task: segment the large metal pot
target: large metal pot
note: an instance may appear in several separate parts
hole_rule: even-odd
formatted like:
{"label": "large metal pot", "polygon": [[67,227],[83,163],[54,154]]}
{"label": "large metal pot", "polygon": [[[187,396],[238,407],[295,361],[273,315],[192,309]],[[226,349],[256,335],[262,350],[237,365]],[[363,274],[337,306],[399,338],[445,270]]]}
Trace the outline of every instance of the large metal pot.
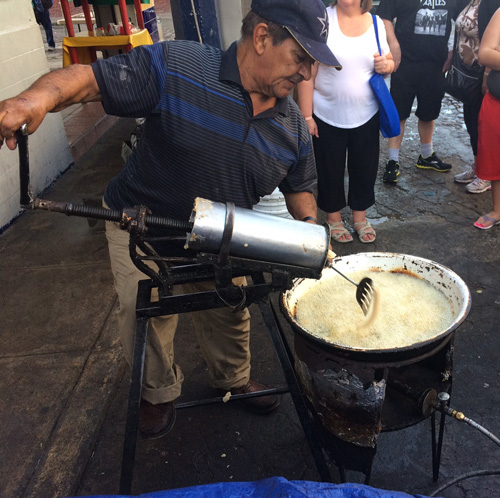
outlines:
{"label": "large metal pot", "polygon": [[[452,308],[452,321],[445,330],[436,330],[434,335],[427,340],[405,347],[377,350],[369,350],[332,343],[310,333],[295,318],[296,307],[301,298],[317,281],[309,279],[297,279],[291,289],[282,294],[280,302],[281,309],[294,330],[295,364],[298,380],[304,393],[309,400],[324,429],[338,441],[365,448],[375,448],[377,437],[382,430],[398,430],[418,422],[429,416],[429,393],[451,392],[454,330],[465,320],[470,309],[470,293],[465,283],[451,270],[435,262],[415,256],[390,253],[362,253],[336,258],[334,264],[337,269],[346,274],[356,271],[367,270],[406,272],[420,277],[439,290],[447,297]],[[332,274],[325,270],[323,279]],[[338,458],[343,458],[344,448]],[[357,455],[353,460],[355,466]]]}
{"label": "large metal pot", "polygon": [[[414,361],[415,358],[432,350],[448,339],[453,331],[465,320],[470,309],[470,293],[468,288],[461,278],[448,268],[430,260],[410,255],[391,253],[373,253],[355,254],[336,258],[333,265],[340,271],[345,274],[356,271],[371,270],[393,272],[406,272],[420,277],[443,293],[449,301],[452,308],[453,320],[445,330],[436,330],[434,336],[425,341],[413,344],[407,347],[378,350],[367,350],[359,348],[335,344],[313,335],[298,322],[295,317],[297,303],[301,298],[312,286],[317,285],[317,281],[309,279],[297,279],[291,289],[283,293],[280,302],[283,313],[292,326],[293,330],[318,347],[327,351],[334,351],[338,354],[362,361],[389,364],[394,362],[400,365],[407,360]],[[335,275],[332,270],[323,270],[324,278]]]}

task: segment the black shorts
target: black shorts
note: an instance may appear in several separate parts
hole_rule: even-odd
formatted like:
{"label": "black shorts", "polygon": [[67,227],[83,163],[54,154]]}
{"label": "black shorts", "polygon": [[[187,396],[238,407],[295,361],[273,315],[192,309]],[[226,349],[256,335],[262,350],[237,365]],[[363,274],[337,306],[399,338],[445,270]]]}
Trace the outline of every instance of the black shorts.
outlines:
{"label": "black shorts", "polygon": [[443,65],[432,61],[422,62],[414,62],[403,59],[397,71],[391,75],[391,93],[401,120],[407,119],[410,115],[415,96],[417,99],[417,105],[416,116],[423,121],[432,121],[438,118],[444,93],[444,84],[445,76],[442,70]]}

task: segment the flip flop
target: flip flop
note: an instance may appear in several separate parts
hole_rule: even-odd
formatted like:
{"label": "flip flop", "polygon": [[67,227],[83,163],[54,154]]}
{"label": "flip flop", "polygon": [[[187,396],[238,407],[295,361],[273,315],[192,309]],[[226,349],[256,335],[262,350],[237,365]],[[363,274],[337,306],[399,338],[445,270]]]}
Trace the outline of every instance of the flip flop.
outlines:
{"label": "flip flop", "polygon": [[[360,222],[354,222],[354,228],[358,235],[359,239],[361,243],[373,243],[376,238],[376,233],[371,225],[368,220]],[[373,235],[373,240],[365,240],[363,237],[366,235]]]}
{"label": "flip flop", "polygon": [[475,222],[474,225],[476,227],[483,230],[487,230],[491,228],[496,225],[500,225],[500,220],[497,220],[486,215],[482,215],[483,221],[491,222],[491,225],[486,226],[478,221]]}
{"label": "flip flop", "polygon": [[[353,238],[351,234],[345,227],[342,221],[337,222],[333,222],[328,224],[330,228],[330,235],[333,240],[340,243],[345,243],[352,242]],[[342,236],[345,239],[341,239]]]}

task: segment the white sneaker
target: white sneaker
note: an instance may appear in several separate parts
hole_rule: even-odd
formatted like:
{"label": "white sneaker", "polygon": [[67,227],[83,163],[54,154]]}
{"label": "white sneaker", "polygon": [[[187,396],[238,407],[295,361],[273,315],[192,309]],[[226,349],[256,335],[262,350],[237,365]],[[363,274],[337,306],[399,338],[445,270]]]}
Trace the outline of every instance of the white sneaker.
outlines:
{"label": "white sneaker", "polygon": [[471,183],[474,179],[475,181],[476,177],[475,172],[473,168],[469,167],[462,173],[458,174],[454,176],[454,181],[458,183],[462,183],[464,184]]}
{"label": "white sneaker", "polygon": [[54,51],[57,49],[55,47],[49,46],[48,49],[48,51]]}
{"label": "white sneaker", "polygon": [[466,185],[465,189],[470,193],[478,194],[486,191],[491,190],[491,182],[486,180],[483,180],[478,177],[476,179],[467,185]]}

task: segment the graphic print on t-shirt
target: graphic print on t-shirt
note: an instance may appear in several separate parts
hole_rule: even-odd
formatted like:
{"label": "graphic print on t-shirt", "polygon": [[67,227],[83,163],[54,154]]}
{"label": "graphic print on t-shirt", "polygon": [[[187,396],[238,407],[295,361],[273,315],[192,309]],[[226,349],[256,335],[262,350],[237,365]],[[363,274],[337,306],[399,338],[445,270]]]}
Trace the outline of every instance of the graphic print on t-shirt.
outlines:
{"label": "graphic print on t-shirt", "polygon": [[446,9],[432,10],[426,8],[422,8],[417,13],[415,20],[415,28],[414,30],[415,34],[426,35],[445,36],[446,32],[446,24],[448,12]]}

